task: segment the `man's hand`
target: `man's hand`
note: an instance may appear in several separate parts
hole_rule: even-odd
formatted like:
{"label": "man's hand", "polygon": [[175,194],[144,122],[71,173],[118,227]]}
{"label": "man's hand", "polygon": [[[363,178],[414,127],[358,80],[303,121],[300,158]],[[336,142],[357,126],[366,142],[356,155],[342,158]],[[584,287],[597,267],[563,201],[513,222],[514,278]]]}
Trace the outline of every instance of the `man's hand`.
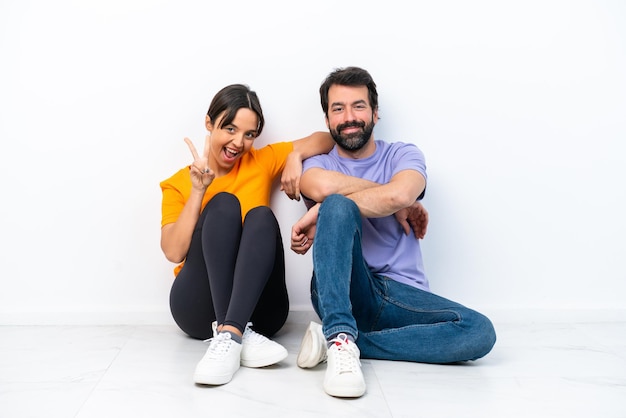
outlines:
{"label": "man's hand", "polygon": [[312,247],[315,235],[317,219],[320,204],[318,203],[310,209],[292,226],[291,237],[291,249],[298,254],[303,255]]}
{"label": "man's hand", "polygon": [[417,201],[409,207],[397,211],[394,215],[402,227],[406,235],[410,234],[411,230],[413,231],[416,238],[419,239],[423,239],[426,235],[428,223],[428,212],[420,202]]}

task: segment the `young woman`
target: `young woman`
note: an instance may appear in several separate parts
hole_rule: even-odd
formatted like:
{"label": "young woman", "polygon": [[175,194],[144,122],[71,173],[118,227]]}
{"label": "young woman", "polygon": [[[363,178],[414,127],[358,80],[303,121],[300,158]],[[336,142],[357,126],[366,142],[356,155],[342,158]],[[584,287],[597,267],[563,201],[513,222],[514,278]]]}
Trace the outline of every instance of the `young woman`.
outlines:
{"label": "young woman", "polygon": [[161,247],[167,259],[177,264],[170,296],[170,307],[174,319],[183,332],[196,339],[210,339],[207,352],[197,366],[194,375],[195,383],[217,385],[228,383],[240,367],[262,367],[277,363],[287,356],[286,349],[269,338],[285,324],[289,308],[285,277],[284,249],[279,225],[269,205],[273,182],[282,172],[281,189],[292,199],[300,200],[299,183],[303,160],[311,156],[328,152],[334,144],[330,134],[322,132],[291,142],[279,142],[257,149],[253,147],[254,140],[261,134],[264,124],[262,109],[256,93],[243,84],[234,84],[221,89],[212,100],[205,121],[207,132],[203,152],[199,154],[191,141],[185,137],[194,161],[160,184],[162,191],[162,214]]}

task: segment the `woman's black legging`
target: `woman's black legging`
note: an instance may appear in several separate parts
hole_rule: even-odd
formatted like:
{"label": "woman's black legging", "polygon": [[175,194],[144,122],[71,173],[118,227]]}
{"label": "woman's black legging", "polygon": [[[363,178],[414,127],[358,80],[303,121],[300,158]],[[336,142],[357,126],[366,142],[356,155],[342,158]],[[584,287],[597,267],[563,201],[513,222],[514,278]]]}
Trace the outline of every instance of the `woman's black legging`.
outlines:
{"label": "woman's black legging", "polygon": [[170,308],[175,321],[182,331],[194,338],[207,339],[212,337],[211,323],[216,320],[220,324],[236,326],[242,332],[249,321],[253,323],[254,330],[269,337],[276,333],[284,324],[288,315],[289,303],[285,279],[284,250],[279,225],[271,209],[264,206],[254,208],[248,212],[242,224],[240,202],[234,195],[223,192],[213,197],[204,208],[193,233],[189,250],[183,267],[175,279],[170,292]]}

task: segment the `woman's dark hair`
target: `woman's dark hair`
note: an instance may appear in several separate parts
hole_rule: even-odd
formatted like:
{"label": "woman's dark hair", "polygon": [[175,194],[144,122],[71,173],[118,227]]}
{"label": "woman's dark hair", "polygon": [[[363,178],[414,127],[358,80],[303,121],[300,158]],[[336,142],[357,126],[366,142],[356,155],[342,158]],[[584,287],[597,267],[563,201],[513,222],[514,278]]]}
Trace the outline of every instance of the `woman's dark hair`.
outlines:
{"label": "woman's dark hair", "polygon": [[217,129],[230,124],[234,119],[238,110],[242,108],[246,108],[251,110],[256,113],[258,117],[257,136],[260,135],[264,126],[264,117],[260,102],[256,92],[252,91],[247,85],[241,84],[232,84],[221,89],[214,97],[208,109],[207,114],[214,123],[223,112],[225,115]]}
{"label": "woman's dark hair", "polygon": [[328,101],[328,94],[329,90],[332,85],[351,86],[366,86],[368,89],[369,102],[373,110],[377,110],[378,106],[378,94],[376,89],[376,85],[371,76],[366,70],[358,67],[347,67],[345,68],[338,68],[329,74],[322,84],[319,91],[320,93],[321,104],[324,114],[328,115],[329,102]]}

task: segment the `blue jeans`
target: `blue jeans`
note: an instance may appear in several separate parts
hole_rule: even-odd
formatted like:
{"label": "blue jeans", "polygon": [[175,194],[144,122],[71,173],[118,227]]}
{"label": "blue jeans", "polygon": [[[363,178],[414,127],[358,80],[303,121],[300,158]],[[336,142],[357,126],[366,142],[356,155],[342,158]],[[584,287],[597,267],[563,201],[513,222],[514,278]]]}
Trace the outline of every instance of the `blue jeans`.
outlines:
{"label": "blue jeans", "polygon": [[342,332],[353,335],[363,358],[410,361],[428,363],[451,363],[478,359],[488,353],[495,343],[496,337],[493,325],[487,317],[462,305],[431,293],[387,278],[371,272],[362,256],[361,245],[362,228],[360,211],[353,201],[341,195],[328,196],[320,207],[313,250],[313,264],[314,272],[311,284],[311,298],[315,311],[322,320],[324,334],[327,338]]}

